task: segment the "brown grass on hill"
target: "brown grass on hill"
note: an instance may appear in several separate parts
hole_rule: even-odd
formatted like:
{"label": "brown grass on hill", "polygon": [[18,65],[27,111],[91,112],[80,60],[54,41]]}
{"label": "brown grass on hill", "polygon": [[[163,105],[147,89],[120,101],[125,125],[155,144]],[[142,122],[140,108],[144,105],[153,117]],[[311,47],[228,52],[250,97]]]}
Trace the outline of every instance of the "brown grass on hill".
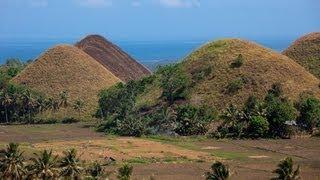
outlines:
{"label": "brown grass on hill", "polygon": [[98,35],[89,35],[76,44],[76,47],[80,48],[99,62],[104,66],[117,77],[123,81],[126,82],[130,80],[134,80],[139,79],[144,76],[151,74],[151,73],[147,68],[140,64],[126,53],[118,47],[107,40],[103,37]]}
{"label": "brown grass on hill", "polygon": [[59,45],[50,49],[36,59],[36,61],[23,70],[18,76],[13,79],[14,82],[25,85],[33,89],[52,97],[58,98],[59,93],[66,90],[69,94],[69,102],[73,103],[77,99],[79,98],[85,101],[87,113],[91,112],[97,105],[99,91],[104,88],[109,87],[121,81],[100,64],[84,52],[76,47],[68,45]]}
{"label": "brown grass on hill", "polygon": [[[308,72],[298,64],[289,58],[252,42],[238,39],[228,39],[213,42],[205,45],[188,56],[182,63],[187,72],[195,72],[208,67],[212,67],[212,73],[206,78],[196,84],[192,91],[191,101],[196,104],[204,103],[222,109],[226,108],[230,103],[242,106],[250,95],[254,95],[259,98],[263,98],[274,83],[282,83],[285,95],[289,98],[293,100],[297,99],[301,93],[306,92],[312,93],[320,98],[319,80]],[[240,67],[234,68],[230,65],[235,62],[240,53],[243,58],[243,63]],[[240,89],[228,93],[228,89],[232,84]]]}
{"label": "brown grass on hill", "polygon": [[302,37],[297,40],[287,49],[283,52],[283,54],[291,58],[304,67],[317,77],[320,78],[320,32],[315,32],[306,35]]}

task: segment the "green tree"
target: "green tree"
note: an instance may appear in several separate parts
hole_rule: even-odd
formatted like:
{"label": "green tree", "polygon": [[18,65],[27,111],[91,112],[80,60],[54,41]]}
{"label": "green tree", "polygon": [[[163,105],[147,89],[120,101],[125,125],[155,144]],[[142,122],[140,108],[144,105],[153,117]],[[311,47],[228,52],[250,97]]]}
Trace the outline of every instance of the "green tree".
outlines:
{"label": "green tree", "polygon": [[313,133],[313,131],[319,124],[320,126],[320,101],[317,99],[313,97],[308,97],[310,98],[303,99],[298,105],[298,109],[300,113],[299,117],[298,118],[298,123],[311,133]]}
{"label": "green tree", "polygon": [[68,107],[69,103],[68,99],[69,101],[69,95],[68,91],[63,91],[59,94],[60,100],[59,106],[64,108]]}
{"label": "green tree", "polygon": [[1,91],[0,92],[0,104],[4,107],[5,113],[5,117],[6,123],[9,123],[9,107],[11,106],[12,102],[13,102],[11,97],[8,93]]}
{"label": "green tree", "polygon": [[287,157],[278,164],[278,168],[276,170],[272,171],[278,175],[279,176],[271,179],[276,180],[296,180],[300,179],[300,175],[299,177],[300,172],[300,168],[299,164],[296,170],[294,170],[294,166],[292,158],[288,157]]}
{"label": "green tree", "polygon": [[118,176],[117,176],[119,180],[130,180],[130,178],[132,174],[133,170],[133,167],[132,166],[128,164],[124,164],[123,166],[118,169]]}
{"label": "green tree", "polygon": [[57,168],[58,156],[54,156],[52,153],[52,150],[48,151],[49,150],[45,150],[38,154],[34,153],[34,154],[36,157],[30,159],[32,162],[33,163],[29,165],[27,169],[29,170],[30,174],[30,176],[32,176],[35,178],[39,178],[44,180],[48,180],[57,179],[59,175],[59,172]]}
{"label": "green tree", "polygon": [[83,100],[79,99],[77,99],[74,103],[73,107],[75,111],[76,110],[79,114],[79,117],[80,115],[83,110],[85,106],[85,104]]}
{"label": "green tree", "polygon": [[167,65],[165,66],[160,68],[157,73],[159,73],[161,78],[160,79],[160,85],[163,90],[162,95],[169,103],[169,104],[173,104],[175,100],[179,99],[183,99],[186,98],[187,94],[187,89],[190,85],[190,81],[188,77],[179,65]]}
{"label": "green tree", "polygon": [[225,165],[222,163],[218,161],[214,163],[213,163],[211,167],[211,172],[207,172],[206,175],[206,180],[227,180],[230,176],[229,168]]}
{"label": "green tree", "polygon": [[0,167],[1,177],[5,179],[13,179],[11,180],[18,179],[22,179],[26,173],[24,162],[23,152],[21,152],[21,151],[18,144],[14,143],[10,143],[8,144],[6,149],[1,151],[0,156]]}
{"label": "green tree", "polygon": [[264,117],[260,116],[254,116],[250,119],[249,124],[248,131],[247,131],[251,137],[255,137],[256,138],[260,137],[264,137],[267,132],[269,129],[269,124],[268,120]]}
{"label": "green tree", "polygon": [[80,160],[77,156],[77,152],[75,149],[71,149],[63,152],[64,156],[62,158],[59,166],[61,169],[60,175],[68,179],[81,179],[82,171],[83,169],[80,164]]}
{"label": "green tree", "polygon": [[102,175],[103,169],[101,164],[96,161],[95,161],[88,169],[87,171],[93,179],[97,180],[99,177],[100,176]]}

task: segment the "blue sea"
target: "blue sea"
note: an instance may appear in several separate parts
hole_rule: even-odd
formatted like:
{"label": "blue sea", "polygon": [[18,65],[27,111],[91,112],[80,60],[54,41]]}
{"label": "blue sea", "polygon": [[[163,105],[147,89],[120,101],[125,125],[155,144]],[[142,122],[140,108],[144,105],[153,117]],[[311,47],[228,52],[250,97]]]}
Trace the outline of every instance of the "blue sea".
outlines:
{"label": "blue sea", "polygon": [[[168,41],[115,41],[114,43],[121,47],[125,51],[135,58],[141,63],[152,69],[154,69],[157,65],[169,63],[178,61],[182,59],[194,50],[210,40],[201,39],[203,40],[190,40]],[[2,64],[9,58],[18,58],[24,61],[37,58],[39,55],[47,49],[56,45],[65,43],[70,44],[74,44],[77,40],[69,39],[60,40],[52,39],[39,39],[35,40],[25,39],[0,39],[0,64]],[[273,49],[280,52],[290,45],[292,39],[269,39],[253,39],[252,40],[265,46]]]}

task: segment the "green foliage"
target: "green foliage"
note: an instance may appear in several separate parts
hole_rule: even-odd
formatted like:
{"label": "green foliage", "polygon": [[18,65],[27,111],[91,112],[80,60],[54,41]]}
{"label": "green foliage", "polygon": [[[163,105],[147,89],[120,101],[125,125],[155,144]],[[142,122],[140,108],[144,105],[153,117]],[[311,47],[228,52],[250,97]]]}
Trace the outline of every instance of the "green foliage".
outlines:
{"label": "green foliage", "polygon": [[227,180],[230,176],[229,168],[225,165],[222,163],[218,161],[214,163],[213,163],[211,167],[211,172],[207,172],[206,175],[206,180]]}
{"label": "green foliage", "polygon": [[298,118],[298,122],[301,126],[307,130],[312,133],[314,129],[315,128],[320,125],[320,101],[317,99],[313,97],[309,97],[305,99],[302,99],[298,104],[298,109],[300,112],[300,114]]}
{"label": "green foliage", "polygon": [[269,95],[267,100],[266,103],[266,116],[268,120],[269,124],[269,133],[271,136],[278,137],[286,137],[290,136],[290,133],[288,127],[286,123],[288,121],[295,121],[297,117],[296,109],[295,108],[292,103],[285,99],[278,98],[274,96],[273,97]]}
{"label": "green foliage", "polygon": [[198,81],[200,81],[204,79],[209,76],[212,72],[213,70],[212,66],[208,65],[210,66],[206,66],[202,68],[198,69],[193,72],[191,72],[192,78],[193,80],[197,82]]}
{"label": "green foliage", "polygon": [[0,152],[0,176],[5,179],[22,179],[26,172],[24,164],[24,160],[23,153],[19,148],[19,144],[13,143],[9,143],[9,144],[5,150]]}
{"label": "green foliage", "polygon": [[242,54],[239,54],[238,56],[230,65],[231,68],[238,68],[242,66],[244,62],[244,58],[243,58]]}
{"label": "green foliage", "polygon": [[278,164],[278,168],[276,170],[272,171],[278,175],[279,176],[271,179],[276,180],[297,180],[302,178],[299,176],[300,172],[300,166],[298,166],[296,170],[294,170],[294,166],[292,158],[288,157],[287,157]]}
{"label": "green foliage", "polygon": [[249,126],[247,132],[248,133],[249,133],[251,137],[256,137],[254,138],[260,137],[264,137],[269,129],[269,123],[265,117],[259,116],[253,116],[250,120],[249,122]]}
{"label": "green foliage", "polygon": [[239,91],[243,87],[245,83],[243,79],[244,78],[237,78],[235,79],[230,82],[229,83],[226,88],[226,92],[229,94],[233,94]]}
{"label": "green foliage", "polygon": [[119,180],[130,180],[130,178],[132,174],[133,170],[133,167],[132,166],[128,164],[124,164],[123,166],[118,169],[118,176],[117,176]]}
{"label": "green foliage", "polygon": [[102,175],[103,171],[102,165],[96,161],[95,162],[91,164],[89,168],[87,170],[88,174],[95,179],[99,179],[97,178]]}
{"label": "green foliage", "polygon": [[78,123],[79,121],[79,120],[72,117],[66,117],[62,119],[61,123],[66,124]]}
{"label": "green foliage", "polygon": [[175,130],[179,135],[185,135],[183,136],[192,135],[199,135],[204,134],[207,132],[209,123],[213,121],[215,118],[213,112],[209,109],[205,107],[201,107],[199,108],[189,105],[185,105],[177,108],[177,116],[176,123],[177,121],[177,126]]}
{"label": "green foliage", "polygon": [[79,158],[77,156],[77,152],[75,149],[71,149],[63,152],[64,155],[60,161],[59,167],[61,168],[60,176],[63,177],[71,179],[81,179],[82,172],[83,168],[81,167]]}
{"label": "green foliage", "polygon": [[181,99],[185,99],[187,96],[187,89],[190,85],[190,81],[188,77],[178,64],[175,65],[166,65],[162,67],[161,66],[157,72],[159,75],[160,73],[160,85],[163,90],[162,97],[170,103],[168,104],[173,104],[176,100]]}
{"label": "green foliage", "polygon": [[79,114],[79,117],[80,115],[83,110],[85,106],[85,102],[83,100],[79,99],[78,99],[74,102],[73,107]]}
{"label": "green foliage", "polygon": [[29,159],[33,162],[27,168],[29,172],[29,176],[34,178],[37,177],[43,179],[54,179],[58,177],[59,176],[59,172],[57,168],[58,156],[54,156],[52,153],[52,151],[45,150],[38,154],[34,154],[36,157]]}

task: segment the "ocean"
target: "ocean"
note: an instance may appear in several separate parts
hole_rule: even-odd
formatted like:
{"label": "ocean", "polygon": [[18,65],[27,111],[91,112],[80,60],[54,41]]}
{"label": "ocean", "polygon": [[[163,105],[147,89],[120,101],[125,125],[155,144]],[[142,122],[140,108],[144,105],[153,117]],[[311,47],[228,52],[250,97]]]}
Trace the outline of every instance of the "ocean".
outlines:
{"label": "ocean", "polygon": [[[194,50],[210,40],[180,40],[178,41],[118,41],[114,42],[133,57],[143,64],[152,69],[154,69],[158,65],[175,62],[182,59]],[[35,59],[43,52],[47,49],[56,45],[65,43],[69,44],[73,44],[77,41],[71,39],[59,40],[46,39],[38,40],[14,39],[0,39],[0,64],[2,64],[9,58],[17,58],[26,61],[30,59]],[[254,39],[254,41],[272,49],[276,51],[280,52],[290,45],[292,39]]]}

